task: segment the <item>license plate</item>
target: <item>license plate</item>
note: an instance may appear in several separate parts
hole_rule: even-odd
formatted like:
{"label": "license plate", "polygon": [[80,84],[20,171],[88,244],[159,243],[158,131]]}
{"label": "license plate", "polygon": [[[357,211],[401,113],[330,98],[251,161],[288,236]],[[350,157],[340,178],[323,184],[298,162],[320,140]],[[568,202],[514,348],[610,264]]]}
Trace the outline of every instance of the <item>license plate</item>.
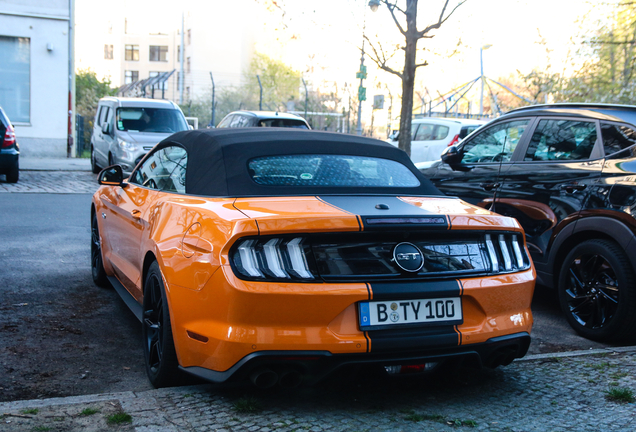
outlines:
{"label": "license plate", "polygon": [[419,299],[411,300],[381,301],[359,302],[359,310],[360,328],[364,330],[375,329],[391,326],[409,324],[424,324],[428,323],[447,324],[459,324],[463,322],[462,316],[461,299],[457,297],[451,298]]}

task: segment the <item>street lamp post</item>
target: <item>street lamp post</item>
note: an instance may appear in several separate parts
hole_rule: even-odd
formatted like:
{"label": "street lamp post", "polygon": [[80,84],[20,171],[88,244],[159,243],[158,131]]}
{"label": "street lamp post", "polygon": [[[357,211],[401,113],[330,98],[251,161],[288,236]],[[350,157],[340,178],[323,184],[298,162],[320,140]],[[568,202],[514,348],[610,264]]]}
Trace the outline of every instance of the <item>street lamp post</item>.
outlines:
{"label": "street lamp post", "polygon": [[[364,86],[364,80],[367,76],[366,70],[366,66],[364,64],[364,47],[365,41],[366,19],[366,12],[365,15],[363,29],[363,38],[362,42],[361,53],[360,68],[355,77],[360,79],[360,82],[358,90],[358,98],[359,102],[358,111],[358,115],[356,133],[358,135],[362,135],[362,121],[361,117],[362,111],[362,103],[366,98],[366,89]],[[368,5],[373,12],[377,11],[380,4],[380,0],[370,0]]]}
{"label": "street lamp post", "polygon": [[483,116],[483,110],[484,90],[484,83],[483,60],[483,50],[486,50],[492,46],[491,44],[487,44],[480,47],[480,79],[481,83],[480,100],[480,107],[479,114]]}

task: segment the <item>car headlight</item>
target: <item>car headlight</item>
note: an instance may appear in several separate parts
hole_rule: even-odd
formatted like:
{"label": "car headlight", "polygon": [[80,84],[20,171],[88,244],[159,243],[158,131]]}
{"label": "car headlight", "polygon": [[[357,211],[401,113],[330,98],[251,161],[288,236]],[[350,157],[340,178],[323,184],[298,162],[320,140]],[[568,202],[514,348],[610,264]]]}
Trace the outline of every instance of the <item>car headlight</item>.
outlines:
{"label": "car headlight", "polygon": [[118,138],[117,141],[118,141],[118,145],[124,150],[129,151],[133,151],[137,148],[135,144]]}

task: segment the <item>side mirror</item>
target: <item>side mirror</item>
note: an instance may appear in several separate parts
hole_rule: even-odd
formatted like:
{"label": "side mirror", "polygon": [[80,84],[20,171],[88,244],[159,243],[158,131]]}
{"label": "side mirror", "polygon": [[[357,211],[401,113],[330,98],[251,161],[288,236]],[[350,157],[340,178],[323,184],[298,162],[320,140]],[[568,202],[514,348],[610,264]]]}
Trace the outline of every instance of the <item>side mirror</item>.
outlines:
{"label": "side mirror", "polygon": [[101,128],[103,133],[104,134],[108,135],[110,132],[110,124],[108,123],[104,123]]}
{"label": "side mirror", "polygon": [[103,169],[98,175],[97,179],[100,185],[121,186],[123,183],[124,178],[123,171],[120,165],[113,165]]}
{"label": "side mirror", "polygon": [[441,154],[441,158],[442,162],[446,163],[452,166],[461,164],[462,154],[456,146],[452,145],[443,150]]}
{"label": "side mirror", "polygon": [[462,159],[464,154],[458,147],[453,145],[448,147],[442,152],[441,157],[442,162],[446,163],[450,166],[452,170],[457,171],[461,171],[466,172],[472,170],[475,166],[469,166],[462,163]]}

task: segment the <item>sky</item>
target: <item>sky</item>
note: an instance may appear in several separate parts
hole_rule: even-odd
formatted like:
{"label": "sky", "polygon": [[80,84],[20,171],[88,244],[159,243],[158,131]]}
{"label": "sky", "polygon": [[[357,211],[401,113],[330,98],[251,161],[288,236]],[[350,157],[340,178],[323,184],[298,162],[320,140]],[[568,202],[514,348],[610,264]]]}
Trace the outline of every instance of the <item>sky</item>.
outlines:
{"label": "sky", "polygon": [[[444,93],[478,77],[480,73],[480,47],[491,45],[483,54],[484,75],[494,79],[550,68],[554,73],[563,71],[583,36],[594,31],[595,24],[592,18],[601,9],[617,0],[467,0],[439,29],[430,33],[434,38],[419,40],[419,61],[426,60],[430,65],[417,69],[416,91],[426,89],[433,95]],[[358,85],[355,75],[359,68],[363,31],[375,46],[391,51],[404,41],[386,7],[382,6],[374,13],[367,5],[369,0],[250,0],[248,8],[239,9],[223,23],[231,26],[232,20],[255,19],[255,50],[287,63],[306,77],[312,86],[325,88],[326,83],[337,83],[340,89],[346,83],[355,91]],[[218,21],[219,0],[182,0],[177,3],[172,0],[117,0],[124,3],[128,14],[141,13],[144,19],[178,27],[182,9],[209,15],[211,24]],[[369,57],[370,48],[367,42],[365,63],[368,67],[367,94],[371,100],[374,93],[386,93],[387,88],[395,95],[401,92],[400,80],[393,75],[377,69]],[[436,21],[444,0],[419,0],[418,25],[419,29]],[[91,6],[92,0],[77,0],[77,22],[92,24],[100,19]],[[89,45],[91,34],[85,33],[78,49]],[[401,70],[402,66],[397,60],[392,66]],[[450,0],[450,5],[457,4],[457,0]],[[236,74],[237,84],[242,77]],[[228,5],[227,0],[223,0],[226,10]],[[405,1],[399,0],[398,5],[404,5]]]}

